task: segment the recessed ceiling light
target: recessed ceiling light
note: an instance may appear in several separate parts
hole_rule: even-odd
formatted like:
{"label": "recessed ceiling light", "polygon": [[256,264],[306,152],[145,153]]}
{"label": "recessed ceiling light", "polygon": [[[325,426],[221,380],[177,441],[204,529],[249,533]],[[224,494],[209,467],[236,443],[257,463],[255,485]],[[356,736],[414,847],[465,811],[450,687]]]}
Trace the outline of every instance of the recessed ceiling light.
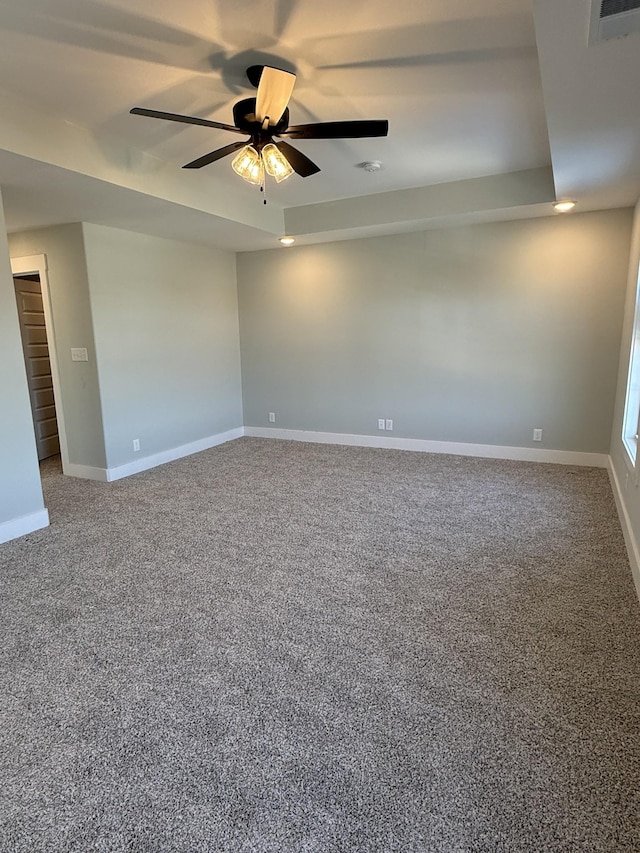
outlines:
{"label": "recessed ceiling light", "polygon": [[566,200],[564,201],[556,202],[553,206],[556,211],[562,213],[570,211],[574,208],[576,203],[574,201]]}
{"label": "recessed ceiling light", "polygon": [[292,237],[286,236],[282,236],[284,237],[279,238],[280,242],[285,246],[290,246],[294,244],[296,240]]}

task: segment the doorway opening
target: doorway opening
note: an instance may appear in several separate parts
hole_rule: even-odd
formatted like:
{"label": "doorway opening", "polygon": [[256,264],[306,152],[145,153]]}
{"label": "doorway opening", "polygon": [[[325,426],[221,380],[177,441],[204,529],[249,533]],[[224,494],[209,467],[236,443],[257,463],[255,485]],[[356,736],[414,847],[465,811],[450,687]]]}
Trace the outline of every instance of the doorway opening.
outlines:
{"label": "doorway opening", "polygon": [[38,457],[40,462],[60,453],[60,446],[47,334],[39,274],[14,276],[14,284],[21,336]]}
{"label": "doorway opening", "polygon": [[68,465],[68,460],[53,321],[48,283],[46,256],[36,255],[11,260],[16,298],[36,444],[41,469],[61,466],[63,474]]}

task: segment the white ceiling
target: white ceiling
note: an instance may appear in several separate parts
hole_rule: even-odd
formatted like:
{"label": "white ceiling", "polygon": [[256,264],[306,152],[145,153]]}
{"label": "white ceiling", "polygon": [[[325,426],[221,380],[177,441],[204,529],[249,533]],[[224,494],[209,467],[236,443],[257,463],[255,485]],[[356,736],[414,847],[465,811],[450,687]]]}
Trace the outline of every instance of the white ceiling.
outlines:
{"label": "white ceiling", "polygon": [[[559,197],[575,197],[581,210],[634,204],[640,194],[640,114],[636,106],[640,77],[640,35],[588,47],[589,0],[322,0],[87,0],[0,0],[0,176],[9,231],[82,220],[240,249],[271,247],[283,231],[299,234],[300,242],[398,231],[451,221],[543,215],[554,195],[550,167]],[[181,171],[182,164],[237,139],[227,132],[129,115],[133,105],[232,122],[233,102],[252,95],[244,70],[253,63],[269,63],[296,71],[297,81],[290,107],[292,123],[373,118],[389,118],[389,137],[382,139],[295,142],[323,170],[317,175],[268,184],[268,206],[263,207],[259,192],[233,175],[228,158],[194,172]],[[478,178],[494,179],[496,190],[511,173],[509,198],[499,205],[486,203],[489,181],[478,195]],[[382,160],[383,169],[369,174],[357,165],[368,159]],[[356,201],[367,195],[367,211],[374,213],[368,230]]]}

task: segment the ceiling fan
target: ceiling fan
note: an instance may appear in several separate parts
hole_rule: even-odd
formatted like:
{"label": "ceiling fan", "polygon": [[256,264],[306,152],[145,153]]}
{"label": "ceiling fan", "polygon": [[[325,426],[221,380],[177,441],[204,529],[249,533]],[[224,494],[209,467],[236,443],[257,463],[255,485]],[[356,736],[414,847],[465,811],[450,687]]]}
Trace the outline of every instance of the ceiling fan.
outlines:
{"label": "ceiling fan", "polygon": [[233,107],[234,126],[205,119],[137,107],[130,110],[132,114],[215,128],[249,136],[250,140],[235,142],[204,155],[182,167],[189,169],[197,169],[237,152],[232,164],[234,171],[252,184],[263,185],[265,172],[280,182],[295,172],[303,178],[319,172],[320,168],[304,154],[282,139],[275,141],[274,136],[289,139],[326,139],[380,137],[388,134],[388,120],[339,121],[298,125],[289,125],[289,112],[288,105],[296,79],[295,74],[270,66],[254,65],[246,70],[251,84],[257,87],[257,97],[240,100]]}

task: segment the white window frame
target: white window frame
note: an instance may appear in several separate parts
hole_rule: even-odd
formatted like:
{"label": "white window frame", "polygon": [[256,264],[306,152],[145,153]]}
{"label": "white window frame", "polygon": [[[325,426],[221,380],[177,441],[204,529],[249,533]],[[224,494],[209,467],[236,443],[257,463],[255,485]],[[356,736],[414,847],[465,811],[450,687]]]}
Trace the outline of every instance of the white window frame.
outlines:
{"label": "white window frame", "polygon": [[622,443],[626,452],[627,464],[634,473],[636,482],[638,482],[638,474],[640,470],[640,462],[638,449],[640,428],[640,265],[639,265],[636,289],[634,321],[631,342],[622,430]]}

